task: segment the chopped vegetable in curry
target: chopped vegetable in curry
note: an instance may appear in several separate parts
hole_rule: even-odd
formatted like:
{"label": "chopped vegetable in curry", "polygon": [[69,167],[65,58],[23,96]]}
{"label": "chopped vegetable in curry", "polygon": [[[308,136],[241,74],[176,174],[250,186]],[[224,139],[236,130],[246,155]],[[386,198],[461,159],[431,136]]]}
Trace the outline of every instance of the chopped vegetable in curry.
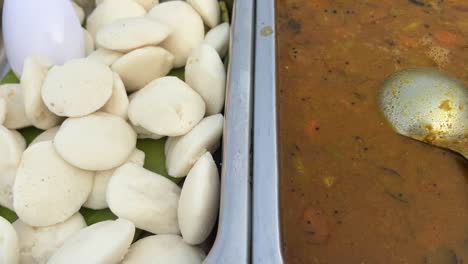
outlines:
{"label": "chopped vegetable in curry", "polygon": [[[396,71],[411,67],[436,67],[468,83],[468,1],[456,0],[372,0],[361,1],[339,0],[277,0],[277,49],[280,167],[280,194],[283,252],[286,263],[468,263],[468,162],[459,155],[396,134],[386,122],[377,105],[377,90],[383,79]],[[447,102],[440,107],[451,107]]]}

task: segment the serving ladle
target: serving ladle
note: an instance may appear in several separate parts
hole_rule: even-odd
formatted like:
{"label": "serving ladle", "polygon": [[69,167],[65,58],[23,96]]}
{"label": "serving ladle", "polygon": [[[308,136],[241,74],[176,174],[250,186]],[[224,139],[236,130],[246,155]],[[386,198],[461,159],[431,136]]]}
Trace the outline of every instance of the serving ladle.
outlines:
{"label": "serving ladle", "polygon": [[436,69],[428,68],[410,68],[395,73],[385,79],[379,91],[378,105],[381,111],[397,133],[417,140],[460,153],[468,160],[468,88],[459,80]]}
{"label": "serving ladle", "polygon": [[77,17],[74,11],[70,0],[4,0],[2,19],[2,30],[6,54],[10,65],[16,76],[21,77],[24,60],[30,56],[34,56],[46,59],[51,63],[55,65],[62,64],[71,59],[80,58],[85,57],[85,51],[83,35],[83,30]]}

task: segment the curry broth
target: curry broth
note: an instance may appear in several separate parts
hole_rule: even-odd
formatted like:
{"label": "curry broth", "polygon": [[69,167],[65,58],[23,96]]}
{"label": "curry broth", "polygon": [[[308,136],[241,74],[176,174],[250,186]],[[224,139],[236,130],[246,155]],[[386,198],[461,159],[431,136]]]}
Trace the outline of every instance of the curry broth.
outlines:
{"label": "curry broth", "polygon": [[383,79],[397,70],[417,66],[433,66],[468,82],[468,1],[456,0],[437,1],[409,0],[277,0],[277,47],[280,197],[283,254],[287,263],[468,263],[468,162],[456,154],[397,135],[386,122],[377,108],[377,90]]}

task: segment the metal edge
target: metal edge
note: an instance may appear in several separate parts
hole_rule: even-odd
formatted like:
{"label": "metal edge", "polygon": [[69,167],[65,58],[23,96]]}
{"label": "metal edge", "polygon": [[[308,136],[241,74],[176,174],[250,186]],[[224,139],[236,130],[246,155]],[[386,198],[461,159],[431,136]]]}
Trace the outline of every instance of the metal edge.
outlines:
{"label": "metal edge", "polygon": [[213,264],[220,263],[227,264],[250,263],[251,253],[251,238],[250,231],[251,209],[251,172],[250,163],[251,143],[252,111],[253,61],[253,43],[254,7],[255,1],[247,1],[239,0],[234,3],[232,21],[228,76],[225,112],[225,119],[223,143],[223,158],[220,213],[217,236],[214,244],[204,263]]}
{"label": "metal edge", "polygon": [[279,190],[277,144],[276,95],[276,60],[275,43],[276,39],[275,28],[275,0],[262,0],[257,2],[256,10],[255,55],[255,82],[254,105],[254,127],[253,192],[253,209],[252,258],[254,264],[270,264],[283,263],[281,248],[281,239],[279,213]]}

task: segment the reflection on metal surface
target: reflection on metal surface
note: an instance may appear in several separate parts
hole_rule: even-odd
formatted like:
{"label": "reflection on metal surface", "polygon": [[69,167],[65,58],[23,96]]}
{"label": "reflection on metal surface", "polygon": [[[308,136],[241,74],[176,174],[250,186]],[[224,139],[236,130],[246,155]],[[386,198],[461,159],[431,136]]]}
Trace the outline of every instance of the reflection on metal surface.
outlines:
{"label": "reflection on metal surface", "polygon": [[253,27],[254,7],[255,1],[234,1],[230,50],[230,63],[228,71],[228,76],[225,111],[225,123],[223,139],[223,164],[221,193],[221,206],[217,237],[212,249],[204,263],[216,263],[237,264],[250,263],[250,214],[251,192],[250,183],[251,171],[250,164],[251,142],[251,123],[253,72]]}
{"label": "reflection on metal surface", "polygon": [[274,1],[257,1],[256,14],[255,82],[254,121],[254,134],[253,193],[253,210],[252,221],[253,225],[252,238],[252,259],[254,264],[272,264],[283,263],[281,252],[279,216],[279,189],[277,142],[276,103],[276,79],[275,22],[275,14]]}
{"label": "reflection on metal surface", "polygon": [[428,68],[415,68],[401,71],[392,75],[385,80],[381,88],[379,96],[379,106],[387,119],[398,133],[431,144],[451,149],[467,157],[468,153],[468,88],[461,82],[437,70]]}

